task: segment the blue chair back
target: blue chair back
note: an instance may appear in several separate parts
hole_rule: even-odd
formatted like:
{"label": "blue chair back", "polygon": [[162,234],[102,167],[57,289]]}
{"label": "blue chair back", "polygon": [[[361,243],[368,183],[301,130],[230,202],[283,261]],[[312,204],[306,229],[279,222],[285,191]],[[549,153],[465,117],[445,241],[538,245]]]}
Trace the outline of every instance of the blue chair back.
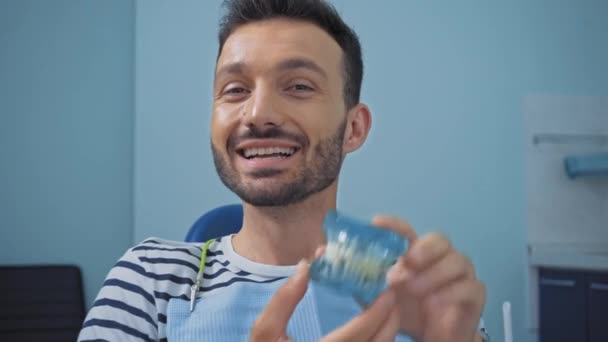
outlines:
{"label": "blue chair back", "polygon": [[241,204],[233,204],[219,207],[211,210],[201,216],[190,228],[185,239],[186,242],[204,242],[209,240],[215,238],[236,233],[241,229],[243,221],[243,209]]}

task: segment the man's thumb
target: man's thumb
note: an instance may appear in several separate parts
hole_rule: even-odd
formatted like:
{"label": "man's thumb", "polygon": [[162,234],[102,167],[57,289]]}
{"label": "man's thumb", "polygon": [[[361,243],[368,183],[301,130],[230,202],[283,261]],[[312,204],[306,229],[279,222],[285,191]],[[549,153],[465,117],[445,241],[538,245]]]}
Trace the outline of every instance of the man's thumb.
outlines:
{"label": "man's thumb", "polygon": [[298,304],[306,292],[308,281],[308,265],[305,260],[301,260],[297,265],[296,272],[284,285],[279,288],[269,303],[256,320],[252,328],[250,337],[251,341],[271,341],[284,340],[286,337],[286,330],[288,322]]}

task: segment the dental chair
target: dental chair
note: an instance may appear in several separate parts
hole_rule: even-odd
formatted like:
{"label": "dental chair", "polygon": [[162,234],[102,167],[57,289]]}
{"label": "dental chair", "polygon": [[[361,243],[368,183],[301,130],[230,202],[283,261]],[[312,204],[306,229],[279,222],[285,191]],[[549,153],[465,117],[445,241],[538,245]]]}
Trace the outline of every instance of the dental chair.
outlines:
{"label": "dental chair", "polygon": [[218,207],[209,211],[204,214],[192,225],[187,234],[185,240],[187,242],[204,242],[217,237],[228,235],[236,233],[241,229],[243,221],[243,209],[241,204],[232,204]]}

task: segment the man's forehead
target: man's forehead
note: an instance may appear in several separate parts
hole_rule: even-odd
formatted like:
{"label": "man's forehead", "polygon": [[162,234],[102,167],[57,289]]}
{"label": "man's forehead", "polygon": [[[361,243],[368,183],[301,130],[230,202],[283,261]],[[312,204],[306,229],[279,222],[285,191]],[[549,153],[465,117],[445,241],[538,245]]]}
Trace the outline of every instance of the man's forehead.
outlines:
{"label": "man's forehead", "polygon": [[322,73],[330,73],[337,70],[331,70],[341,65],[342,51],[340,47],[332,37],[316,25],[307,22],[282,19],[272,19],[243,25],[235,30],[228,38],[223,47],[216,66],[216,75],[225,70],[237,71],[246,67],[252,67],[262,64],[279,68],[289,65],[312,66],[311,70],[318,67]]}

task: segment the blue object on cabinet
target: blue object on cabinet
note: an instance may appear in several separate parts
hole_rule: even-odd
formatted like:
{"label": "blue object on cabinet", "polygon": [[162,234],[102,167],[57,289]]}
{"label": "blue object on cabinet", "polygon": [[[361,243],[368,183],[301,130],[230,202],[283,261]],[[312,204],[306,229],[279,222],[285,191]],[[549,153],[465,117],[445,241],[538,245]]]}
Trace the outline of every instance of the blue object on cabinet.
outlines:
{"label": "blue object on cabinet", "polygon": [[569,156],[565,158],[564,163],[566,172],[570,178],[574,178],[588,176],[608,176],[608,153],[598,153],[600,154],[595,154],[579,156]]}

